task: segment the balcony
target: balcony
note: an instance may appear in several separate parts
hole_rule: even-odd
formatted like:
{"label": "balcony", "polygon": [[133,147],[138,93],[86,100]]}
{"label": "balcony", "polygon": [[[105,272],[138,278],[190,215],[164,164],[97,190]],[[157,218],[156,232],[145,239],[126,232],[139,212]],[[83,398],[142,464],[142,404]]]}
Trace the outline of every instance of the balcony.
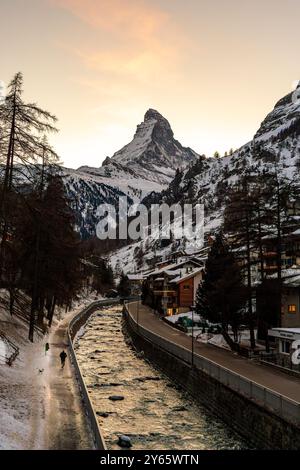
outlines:
{"label": "balcony", "polygon": [[264,258],[273,258],[277,256],[277,253],[272,251],[267,251],[269,252],[264,252],[263,255]]}
{"label": "balcony", "polygon": [[175,296],[177,295],[177,291],[173,290],[163,289],[164,288],[160,289],[156,289],[152,292],[154,292],[154,295],[163,295],[164,297]]}
{"label": "balcony", "polygon": [[264,271],[268,272],[272,272],[277,270],[277,265],[269,265],[271,266],[266,266],[264,267]]}

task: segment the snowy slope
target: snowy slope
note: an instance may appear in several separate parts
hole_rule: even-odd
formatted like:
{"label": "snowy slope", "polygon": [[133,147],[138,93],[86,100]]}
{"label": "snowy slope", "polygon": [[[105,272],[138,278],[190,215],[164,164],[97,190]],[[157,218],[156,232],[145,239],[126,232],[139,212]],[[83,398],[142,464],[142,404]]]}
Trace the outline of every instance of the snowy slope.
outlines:
{"label": "snowy slope", "polygon": [[77,170],[63,169],[63,176],[68,194],[77,216],[77,226],[82,236],[87,237],[94,234],[97,218],[96,214],[98,206],[103,203],[117,204],[119,196],[128,196],[130,202],[139,202],[152,192],[162,192],[173,179],[177,168],[183,169],[197,161],[198,155],[192,150],[184,147],[175,139],[169,122],[157,111],[151,109],[146,112],[143,122],[138,125],[133,140],[110,158],[108,156],[101,168],[93,168],[85,166],[81,167]]}
{"label": "snowy slope", "polygon": [[[228,189],[235,184],[244,172],[256,175],[266,172],[273,172],[300,184],[299,170],[300,166],[300,84],[296,91],[289,94],[279,101],[263,121],[252,141],[246,144],[229,156],[217,159],[200,156],[194,164],[177,173],[174,179],[167,188],[160,193],[149,194],[143,201],[148,207],[152,204],[165,202],[170,205],[177,202],[202,202],[205,207],[205,233],[212,233],[222,224],[223,214]],[[113,265],[119,259],[126,272],[136,265],[134,258],[134,251],[137,245],[135,244],[125,251],[123,249],[113,255],[112,260]],[[169,248],[160,249],[159,244],[150,239],[145,241],[142,246],[144,251],[154,249],[160,255],[164,255]],[[187,246],[190,251],[198,248],[197,243]]]}
{"label": "snowy slope", "polygon": [[[299,179],[300,147],[300,101],[297,97],[297,92],[288,95],[279,101],[272,112],[268,114],[251,142],[246,144],[231,155],[218,159],[213,158],[207,159],[202,156],[194,166],[183,171],[177,178],[176,186],[172,182],[166,191],[162,192],[161,199],[167,201],[201,201],[205,204],[207,219],[207,232],[211,226],[217,226],[222,220],[222,209],[228,188],[234,184],[245,171],[260,175],[263,171],[276,172],[294,181]],[[300,97],[300,85],[298,89]]]}

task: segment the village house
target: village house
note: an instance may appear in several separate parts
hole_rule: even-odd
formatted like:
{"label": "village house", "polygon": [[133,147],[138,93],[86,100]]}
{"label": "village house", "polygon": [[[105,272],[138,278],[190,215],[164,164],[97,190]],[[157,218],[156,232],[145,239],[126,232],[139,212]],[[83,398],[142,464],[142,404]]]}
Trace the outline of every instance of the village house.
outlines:
{"label": "village house", "polygon": [[195,304],[197,290],[203,276],[204,267],[202,262],[194,259],[188,259],[181,262],[169,264],[168,265],[150,272],[145,279],[148,294],[146,302],[150,305],[166,316],[188,312],[191,305]]}
{"label": "village house", "polygon": [[276,364],[289,369],[300,371],[299,365],[293,359],[295,352],[300,349],[300,328],[272,328],[268,333],[270,338],[275,344],[275,358],[273,358],[273,362]]}
{"label": "village house", "polygon": [[[292,267],[300,267],[300,230],[298,229],[288,234],[284,235],[283,239],[281,243],[281,266],[283,270],[288,269]],[[265,237],[264,242],[264,251],[263,255],[264,261],[264,271],[267,277],[275,273],[277,269],[277,248],[276,250],[277,239],[274,237]]]}
{"label": "village house", "polygon": [[296,269],[291,268],[283,272],[282,298],[281,317],[281,326],[287,328],[291,328],[300,327],[300,268]]}
{"label": "village house", "polygon": [[[281,319],[274,326],[286,328],[296,328],[300,327],[300,230],[295,230],[283,236],[281,246],[281,277],[282,281],[281,286]],[[268,236],[264,238],[263,253],[264,280],[276,281],[278,274],[277,238]],[[257,283],[258,292],[261,281]]]}
{"label": "village house", "polygon": [[[300,268],[292,268],[283,270],[282,275],[281,315],[281,322],[280,327],[270,329],[268,332],[269,339],[275,348],[275,355],[272,361],[279,365],[292,369],[300,369],[293,364],[292,357],[295,351],[298,347],[293,347],[295,341],[300,340]],[[276,279],[276,274],[272,276]]]}
{"label": "village house", "polygon": [[142,286],[144,279],[144,274],[140,273],[136,273],[138,274],[128,274],[127,276],[130,283],[130,292],[132,296],[137,296],[141,294]]}

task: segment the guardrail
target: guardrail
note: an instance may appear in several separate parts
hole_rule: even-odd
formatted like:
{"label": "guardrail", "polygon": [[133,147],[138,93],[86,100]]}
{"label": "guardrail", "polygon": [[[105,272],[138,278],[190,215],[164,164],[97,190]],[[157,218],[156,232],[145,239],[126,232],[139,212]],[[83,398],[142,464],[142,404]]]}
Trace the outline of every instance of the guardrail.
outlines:
{"label": "guardrail", "polygon": [[[206,358],[195,353],[194,356],[194,367],[200,370],[236,392],[262,406],[266,409],[274,413],[290,423],[300,427],[300,403],[295,401],[244,377]],[[136,322],[128,308],[128,302],[124,306],[124,311],[131,327],[136,334],[140,335],[151,342],[190,365],[191,365],[191,351],[170,341],[151,331]]]}
{"label": "guardrail", "polygon": [[82,375],[73,346],[73,341],[77,333],[82,325],[85,324],[89,317],[97,307],[101,307],[119,303],[119,299],[108,299],[106,300],[96,301],[90,304],[74,317],[69,324],[67,332],[69,344],[70,355],[72,363],[75,369],[77,378],[82,396],[84,401],[85,407],[92,431],[96,448],[100,450],[106,450],[106,445],[99,426],[98,421],[85,384]]}

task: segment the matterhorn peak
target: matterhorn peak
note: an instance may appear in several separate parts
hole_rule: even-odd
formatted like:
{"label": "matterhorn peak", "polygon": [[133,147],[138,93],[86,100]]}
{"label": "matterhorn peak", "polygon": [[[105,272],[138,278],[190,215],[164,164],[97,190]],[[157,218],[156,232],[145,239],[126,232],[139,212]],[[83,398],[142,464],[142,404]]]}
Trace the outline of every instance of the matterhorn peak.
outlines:
{"label": "matterhorn peak", "polygon": [[166,120],[165,119],[157,110],[151,108],[147,110],[144,117],[144,121],[153,120],[153,119],[158,120],[162,119]]}
{"label": "matterhorn peak", "polygon": [[159,179],[164,182],[169,181],[174,175],[177,168],[183,168],[197,160],[198,155],[190,149],[185,148],[175,139],[170,125],[167,119],[160,114],[156,109],[149,108],[144,116],[144,121],[138,125],[133,140],[128,144],[112,156],[111,161],[124,165],[132,170],[145,173],[146,170],[148,176],[153,173],[153,178]]}

